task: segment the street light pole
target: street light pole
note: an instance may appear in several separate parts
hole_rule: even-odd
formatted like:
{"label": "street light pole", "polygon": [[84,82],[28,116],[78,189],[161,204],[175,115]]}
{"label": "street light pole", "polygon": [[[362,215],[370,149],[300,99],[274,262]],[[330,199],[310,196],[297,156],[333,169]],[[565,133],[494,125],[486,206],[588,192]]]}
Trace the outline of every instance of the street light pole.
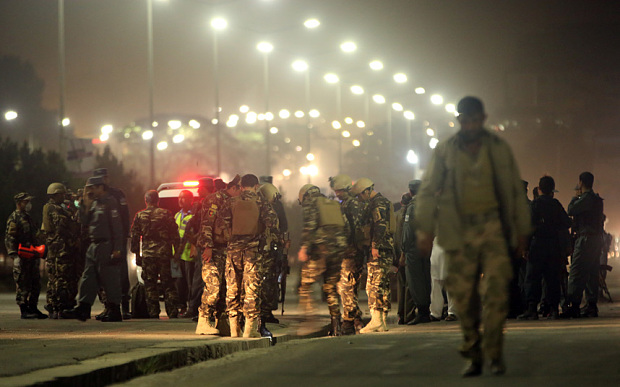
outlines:
{"label": "street light pole", "polygon": [[218,57],[218,46],[217,31],[214,31],[213,36],[213,70],[214,82],[215,98],[215,102],[216,134],[216,175],[219,177],[221,173],[221,134],[220,113],[219,90],[219,73],[218,68],[219,64]]}
{"label": "street light pole", "polygon": [[[65,33],[64,10],[64,0],[58,0],[58,43],[59,77],[59,116],[58,120],[59,136],[59,151],[60,157],[64,159],[63,152],[64,132],[63,125],[63,121],[65,117],[65,103],[66,97],[65,74]],[[30,137],[32,137],[32,133],[30,133]]]}
{"label": "street light pole", "polygon": [[154,116],[154,59],[153,50],[154,52],[153,43],[153,0],[147,0],[147,56],[148,54],[147,63],[148,80],[149,98],[149,125],[153,134],[149,142],[150,174],[150,184],[151,188],[155,188],[155,153]]}
{"label": "street light pole", "polygon": [[[310,119],[310,80],[309,69],[306,69],[305,74],[305,85],[306,119],[306,136],[307,154],[311,152],[311,142]],[[311,174],[308,174],[307,181],[309,185],[311,182]]]}
{"label": "street light pole", "polygon": [[[265,109],[265,114],[269,113],[269,78],[268,57],[268,53],[265,52],[263,55],[264,85]],[[266,176],[270,176],[271,167],[270,146],[270,121],[265,117],[265,134],[266,156]]]}

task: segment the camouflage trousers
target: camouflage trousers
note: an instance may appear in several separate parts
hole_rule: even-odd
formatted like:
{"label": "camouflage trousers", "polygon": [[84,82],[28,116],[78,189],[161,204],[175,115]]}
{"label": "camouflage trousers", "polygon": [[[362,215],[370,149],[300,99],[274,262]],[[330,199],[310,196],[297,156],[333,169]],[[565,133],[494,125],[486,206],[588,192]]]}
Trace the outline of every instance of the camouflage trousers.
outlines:
{"label": "camouflage trousers", "polygon": [[[454,301],[454,305],[459,319],[464,341],[460,348],[461,354],[466,357],[480,356],[481,347],[485,356],[491,359],[499,359],[502,355],[504,325],[508,310],[508,285],[512,276],[512,269],[506,241],[499,218],[478,224],[469,224],[464,227],[464,245],[461,251],[447,251],[448,275],[446,281],[447,290]],[[485,326],[482,341],[479,329],[481,323]]]}
{"label": "camouflage trousers", "polygon": [[40,259],[26,259],[15,257],[13,263],[13,276],[16,286],[16,303],[19,305],[26,305],[32,307],[36,307],[38,303],[38,300],[41,288],[40,281],[40,273],[39,271]]}
{"label": "camouflage trousers", "polygon": [[368,298],[368,303],[369,309],[373,309],[381,311],[388,312],[391,308],[390,270],[393,260],[393,251],[386,249],[380,249],[378,258],[369,256],[367,264],[368,276],[366,287]]}
{"label": "camouflage trousers", "polygon": [[330,314],[333,318],[341,315],[340,311],[338,289],[338,284],[340,277],[342,262],[342,250],[325,244],[322,244],[315,247],[309,260],[303,264],[301,272],[301,285],[299,289],[299,302],[300,308],[308,313],[313,312],[311,286],[322,277],[324,281],[322,289],[326,297]]}
{"label": "camouflage trousers", "polygon": [[201,316],[209,318],[219,318],[221,314],[226,311],[226,285],[225,272],[227,256],[226,248],[212,248],[212,256],[209,262],[203,262],[202,267],[202,278],[205,284],[204,290],[201,297],[202,302],[199,311]]}
{"label": "camouflage trousers", "polygon": [[75,255],[65,252],[61,253],[49,251],[46,260],[46,269],[48,277],[46,296],[47,304],[51,310],[58,311],[69,309],[74,306],[77,293],[77,280],[81,275],[76,272]]}
{"label": "camouflage trousers", "polygon": [[[148,313],[151,318],[158,317],[160,313],[160,286],[164,293],[164,300],[166,313],[170,317],[175,317],[178,315],[179,299],[174,279],[171,274],[171,257],[143,257],[142,272],[142,279],[144,280],[147,302]],[[156,282],[160,279],[160,285]]]}
{"label": "camouflage trousers", "polygon": [[259,317],[260,311],[260,285],[261,287],[260,257],[257,246],[246,249],[228,249],[225,269],[227,289],[226,298],[227,310],[229,317],[234,318],[243,313],[246,319],[255,319]]}
{"label": "camouflage trousers", "polygon": [[282,265],[280,260],[273,253],[267,252],[261,257],[261,276],[262,280],[261,291],[261,315],[264,316],[269,315],[274,310],[278,309],[279,296],[278,279]]}
{"label": "camouflage trousers", "polygon": [[338,284],[338,291],[342,301],[343,309],[343,319],[351,321],[363,315],[359,306],[358,295],[359,284],[363,273],[363,252],[353,247],[348,247],[345,251],[341,266],[340,277]]}

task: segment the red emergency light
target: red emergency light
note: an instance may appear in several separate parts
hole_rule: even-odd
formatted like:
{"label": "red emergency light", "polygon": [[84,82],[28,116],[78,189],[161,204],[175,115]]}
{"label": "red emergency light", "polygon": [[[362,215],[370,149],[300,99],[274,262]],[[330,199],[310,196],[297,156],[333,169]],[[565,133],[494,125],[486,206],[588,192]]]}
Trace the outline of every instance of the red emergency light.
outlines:
{"label": "red emergency light", "polygon": [[184,181],[183,184],[184,187],[197,187],[199,185],[199,181]]}

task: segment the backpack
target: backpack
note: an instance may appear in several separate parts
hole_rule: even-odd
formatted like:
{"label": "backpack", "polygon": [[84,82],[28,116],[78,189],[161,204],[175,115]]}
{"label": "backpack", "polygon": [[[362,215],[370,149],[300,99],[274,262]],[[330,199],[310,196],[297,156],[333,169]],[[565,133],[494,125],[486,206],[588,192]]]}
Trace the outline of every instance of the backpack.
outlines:
{"label": "backpack", "polygon": [[256,200],[246,200],[238,199],[233,202],[232,209],[232,235],[240,236],[243,235],[257,235],[259,232],[259,223],[260,211]]}
{"label": "backpack", "polygon": [[139,282],[131,288],[131,308],[132,318],[136,318],[138,319],[145,318],[149,318],[149,315],[147,305],[147,299],[145,285]]}

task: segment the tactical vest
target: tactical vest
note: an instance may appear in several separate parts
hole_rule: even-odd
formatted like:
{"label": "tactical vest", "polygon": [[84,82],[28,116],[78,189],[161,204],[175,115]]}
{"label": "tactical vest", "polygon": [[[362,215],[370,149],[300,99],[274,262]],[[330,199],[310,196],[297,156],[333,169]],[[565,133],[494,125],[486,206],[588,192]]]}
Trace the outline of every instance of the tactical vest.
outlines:
{"label": "tactical vest", "polygon": [[393,236],[396,232],[397,223],[396,220],[395,213],[393,204],[390,201],[389,216],[389,231]]}
{"label": "tactical vest", "polygon": [[239,198],[234,200],[232,207],[232,235],[240,236],[245,235],[253,236],[258,234],[259,230],[259,219],[260,211],[256,200],[243,200]]}
{"label": "tactical vest", "polygon": [[334,200],[329,199],[324,197],[319,197],[317,200],[317,205],[319,212],[319,227],[328,226],[337,226],[344,227],[344,221],[340,206],[340,204]]}
{"label": "tactical vest", "polygon": [[[194,215],[188,212],[183,218],[182,216],[182,212],[180,211],[175,214],[175,223],[177,224],[179,231],[179,235],[182,239],[184,236],[188,222]],[[194,261],[191,257],[191,247],[190,243],[186,243],[180,258],[186,261]]]}

